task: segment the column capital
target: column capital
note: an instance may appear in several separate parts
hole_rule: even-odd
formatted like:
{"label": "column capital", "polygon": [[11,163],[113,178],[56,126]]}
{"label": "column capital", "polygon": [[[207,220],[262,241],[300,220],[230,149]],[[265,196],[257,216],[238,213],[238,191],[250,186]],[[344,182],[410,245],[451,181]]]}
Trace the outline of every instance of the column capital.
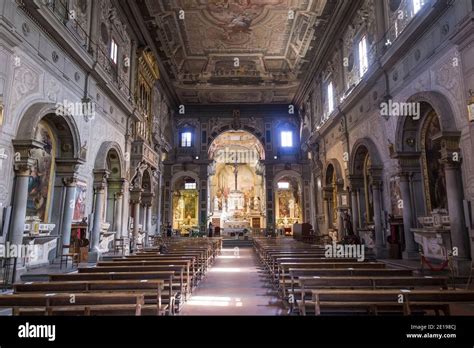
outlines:
{"label": "column capital", "polygon": [[36,164],[36,160],[33,157],[33,150],[40,149],[44,148],[44,143],[34,140],[12,140],[13,145],[15,154],[14,155],[14,163],[13,168],[15,172],[16,176],[30,176],[32,167]]}
{"label": "column capital", "polygon": [[94,179],[94,189],[99,191],[105,189],[107,185],[107,180],[110,174],[111,173],[107,170],[95,170],[93,171]]}
{"label": "column capital", "polygon": [[143,189],[139,188],[134,188],[130,190],[130,202],[133,204],[140,204],[142,200],[142,197]]}
{"label": "column capital", "polygon": [[64,186],[69,187],[75,187],[77,184],[78,178],[74,175],[72,176],[64,177],[63,176],[62,181],[64,185]]}

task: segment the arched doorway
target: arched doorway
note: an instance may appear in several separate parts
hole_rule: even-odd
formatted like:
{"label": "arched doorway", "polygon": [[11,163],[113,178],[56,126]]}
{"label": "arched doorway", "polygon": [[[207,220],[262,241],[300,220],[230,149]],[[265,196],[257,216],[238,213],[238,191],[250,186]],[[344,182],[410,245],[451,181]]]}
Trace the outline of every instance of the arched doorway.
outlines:
{"label": "arched doorway", "polygon": [[287,171],[279,174],[275,179],[275,185],[274,189],[275,193],[275,224],[277,228],[284,231],[285,235],[293,235],[293,225],[298,224],[303,222],[303,193],[301,175],[295,172]]}
{"label": "arched doorway", "polygon": [[351,198],[351,208],[352,228],[353,232],[360,235],[363,241],[369,248],[373,248],[377,247],[376,253],[380,256],[382,256],[385,243],[382,222],[382,164],[376,146],[372,140],[368,138],[364,138],[357,141],[353,147],[351,163],[351,174],[349,179]]}
{"label": "arched doorway", "polygon": [[199,198],[198,181],[196,177],[187,175],[181,175],[181,176],[174,178],[172,186],[172,195],[171,199],[172,205],[172,214],[171,218],[172,224],[172,228],[179,231],[181,235],[189,235],[190,233],[199,231]]}
{"label": "arched doorway", "polygon": [[337,160],[330,160],[326,168],[323,191],[324,209],[324,213],[326,221],[326,228],[328,233],[332,234],[333,238],[338,238],[342,237],[342,221],[340,217],[340,211],[342,208],[347,206],[347,202],[342,200],[346,198],[344,188],[344,184],[341,167]]}
{"label": "arched doorway", "polygon": [[262,162],[265,158],[265,153],[263,145],[255,135],[245,131],[226,131],[215,138],[209,148],[209,158],[212,162],[208,169],[208,203],[209,219],[215,227],[219,227],[223,234],[239,233],[246,229],[258,231],[266,227],[265,198],[265,171]]}
{"label": "arched doorway", "polygon": [[[422,227],[419,223],[417,218],[423,216],[430,216],[434,214],[448,215],[451,245],[457,247],[457,255],[456,259],[462,263],[470,257],[470,245],[469,236],[465,225],[463,201],[464,197],[463,188],[461,152],[461,132],[457,129],[456,122],[449,100],[443,95],[437,92],[422,92],[411,97],[408,102],[418,104],[420,112],[418,118],[407,117],[400,120],[398,126],[396,136],[396,150],[394,156],[399,160],[400,168],[400,190],[403,203],[403,221],[406,246],[404,256],[409,257],[417,256],[417,246],[414,240],[413,227]],[[443,241],[443,248],[447,246]]]}
{"label": "arched doorway", "polygon": [[[15,153],[14,160],[15,180],[13,205],[9,238],[10,244],[41,244],[42,252],[34,257],[28,259],[27,264],[31,265],[47,263],[53,259],[58,245],[69,245],[71,241],[71,227],[74,214],[78,166],[84,162],[80,157],[80,142],[78,130],[73,118],[67,115],[61,116],[55,114],[55,105],[39,103],[32,106],[26,111],[20,121],[16,138],[12,141]],[[27,232],[24,225],[29,226]]]}

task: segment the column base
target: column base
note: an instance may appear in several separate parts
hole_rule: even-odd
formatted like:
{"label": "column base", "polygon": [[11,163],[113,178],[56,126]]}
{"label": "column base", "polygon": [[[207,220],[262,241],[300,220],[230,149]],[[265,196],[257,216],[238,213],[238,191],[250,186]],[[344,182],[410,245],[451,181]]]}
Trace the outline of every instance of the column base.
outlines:
{"label": "column base", "polygon": [[457,276],[469,276],[471,272],[471,269],[472,265],[471,260],[464,258],[455,258],[453,261],[457,271]]}
{"label": "column base", "polygon": [[402,254],[402,259],[407,260],[418,260],[420,259],[420,255],[419,252],[413,251],[403,251]]}
{"label": "column base", "polygon": [[387,259],[389,256],[389,250],[380,245],[380,247],[376,246],[373,250],[374,250],[375,257],[378,259]]}
{"label": "column base", "polygon": [[98,262],[101,256],[101,253],[98,251],[89,251],[88,258],[88,262],[91,263],[93,262],[96,263]]}

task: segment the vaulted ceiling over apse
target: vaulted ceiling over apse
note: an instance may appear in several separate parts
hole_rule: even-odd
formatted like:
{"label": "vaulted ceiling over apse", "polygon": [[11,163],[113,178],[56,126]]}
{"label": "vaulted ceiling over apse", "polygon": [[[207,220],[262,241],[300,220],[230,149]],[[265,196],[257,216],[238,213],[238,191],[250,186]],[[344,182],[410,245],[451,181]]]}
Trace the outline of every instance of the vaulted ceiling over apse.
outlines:
{"label": "vaulted ceiling over apse", "polygon": [[181,104],[291,103],[320,37],[323,35],[335,6],[336,0],[172,0],[168,1],[138,0],[137,3],[148,30],[155,41],[161,59]]}

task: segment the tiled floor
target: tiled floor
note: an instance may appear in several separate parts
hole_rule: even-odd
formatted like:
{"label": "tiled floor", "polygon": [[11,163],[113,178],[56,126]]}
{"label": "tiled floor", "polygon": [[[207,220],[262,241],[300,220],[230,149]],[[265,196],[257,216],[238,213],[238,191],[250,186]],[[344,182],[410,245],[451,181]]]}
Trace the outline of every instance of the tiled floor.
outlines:
{"label": "tiled floor", "polygon": [[285,315],[285,310],[281,307],[281,303],[273,291],[264,280],[265,273],[258,268],[258,263],[253,248],[241,248],[239,249],[224,249],[220,257],[216,261],[205,278],[199,285],[188,302],[184,305],[181,315]]}

